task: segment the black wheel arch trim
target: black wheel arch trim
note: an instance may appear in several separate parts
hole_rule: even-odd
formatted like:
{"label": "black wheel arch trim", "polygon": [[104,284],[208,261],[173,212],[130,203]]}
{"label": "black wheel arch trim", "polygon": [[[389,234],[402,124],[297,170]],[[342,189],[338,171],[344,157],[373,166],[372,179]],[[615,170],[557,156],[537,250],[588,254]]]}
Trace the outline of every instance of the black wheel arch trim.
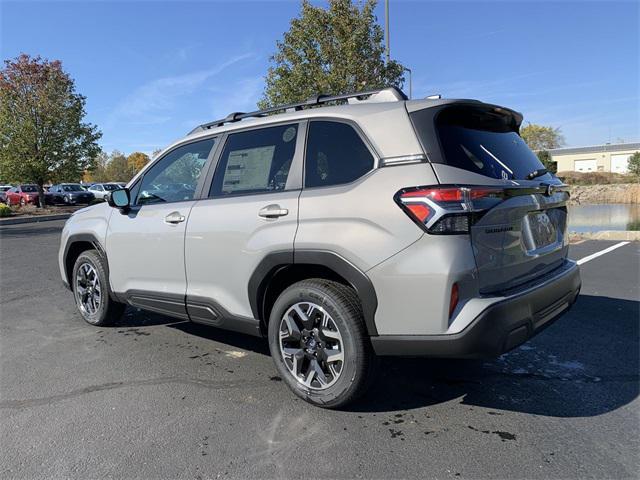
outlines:
{"label": "black wheel arch trim", "polygon": [[63,282],[66,287],[71,290],[71,286],[69,282],[70,272],[68,268],[67,261],[70,249],[74,244],[81,243],[90,243],[98,251],[105,261],[107,272],[109,272],[106,253],[102,245],[95,235],[88,233],[80,233],[76,234],[73,234],[68,237],[65,245],[63,258],[64,276]]}
{"label": "black wheel arch trim", "polygon": [[278,251],[268,254],[256,267],[248,282],[248,293],[251,308],[254,318],[266,321],[263,314],[265,294],[270,281],[280,270],[288,266],[304,264],[324,266],[343,278],[353,287],[361,301],[366,328],[369,336],[377,336],[378,332],[375,323],[375,314],[378,304],[375,289],[368,276],[357,267],[339,254],[328,250],[304,249],[295,249],[297,250]]}

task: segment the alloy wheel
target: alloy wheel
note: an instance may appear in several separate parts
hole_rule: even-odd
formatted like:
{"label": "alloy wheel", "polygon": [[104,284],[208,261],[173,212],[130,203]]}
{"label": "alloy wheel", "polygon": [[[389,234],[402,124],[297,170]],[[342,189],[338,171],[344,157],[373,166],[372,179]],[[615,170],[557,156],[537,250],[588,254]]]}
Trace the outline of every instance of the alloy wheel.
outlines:
{"label": "alloy wheel", "polygon": [[80,310],[86,315],[94,315],[98,312],[102,298],[102,292],[98,274],[94,266],[89,263],[82,263],[77,270],[75,289],[75,294]]}
{"label": "alloy wheel", "polygon": [[290,374],[300,383],[308,388],[316,390],[323,390],[333,385],[338,379],[344,369],[344,350],[342,337],[333,318],[319,305],[309,302],[299,302],[290,307],[284,314],[281,320],[279,328],[279,344],[281,356]]}

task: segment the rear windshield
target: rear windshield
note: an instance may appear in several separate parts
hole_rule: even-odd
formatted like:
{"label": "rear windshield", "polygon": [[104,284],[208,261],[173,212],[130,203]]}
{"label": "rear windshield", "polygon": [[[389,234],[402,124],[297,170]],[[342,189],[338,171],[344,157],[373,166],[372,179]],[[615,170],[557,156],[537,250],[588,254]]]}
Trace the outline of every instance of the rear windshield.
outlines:
{"label": "rear windshield", "polygon": [[[531,172],[545,168],[538,158],[529,148],[517,132],[517,126],[511,115],[497,112],[493,109],[473,107],[450,107],[439,114],[436,118],[436,130],[442,151],[444,162],[449,165],[493,178],[512,179],[525,179]],[[428,134],[420,118],[420,110],[411,114],[419,136]]]}

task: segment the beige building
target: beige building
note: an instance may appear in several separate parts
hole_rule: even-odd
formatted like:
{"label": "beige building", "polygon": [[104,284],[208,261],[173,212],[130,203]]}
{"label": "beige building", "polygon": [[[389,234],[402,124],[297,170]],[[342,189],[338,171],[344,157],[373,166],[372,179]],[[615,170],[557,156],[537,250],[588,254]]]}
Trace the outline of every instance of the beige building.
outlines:
{"label": "beige building", "polygon": [[552,161],[557,162],[557,172],[571,171],[584,172],[603,172],[628,173],[628,161],[630,156],[634,153],[640,151],[640,143],[626,143],[624,144],[610,144],[581,147],[558,148],[549,151]]}

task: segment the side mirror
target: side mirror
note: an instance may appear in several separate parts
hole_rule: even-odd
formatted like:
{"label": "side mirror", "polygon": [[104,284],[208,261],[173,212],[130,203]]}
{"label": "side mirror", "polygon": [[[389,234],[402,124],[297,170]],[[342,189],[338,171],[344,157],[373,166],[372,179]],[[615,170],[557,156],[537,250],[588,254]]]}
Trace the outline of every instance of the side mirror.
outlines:
{"label": "side mirror", "polygon": [[110,206],[116,208],[121,209],[128,209],[130,204],[130,191],[126,188],[122,188],[124,189],[115,190],[110,193],[107,197],[107,201]]}

